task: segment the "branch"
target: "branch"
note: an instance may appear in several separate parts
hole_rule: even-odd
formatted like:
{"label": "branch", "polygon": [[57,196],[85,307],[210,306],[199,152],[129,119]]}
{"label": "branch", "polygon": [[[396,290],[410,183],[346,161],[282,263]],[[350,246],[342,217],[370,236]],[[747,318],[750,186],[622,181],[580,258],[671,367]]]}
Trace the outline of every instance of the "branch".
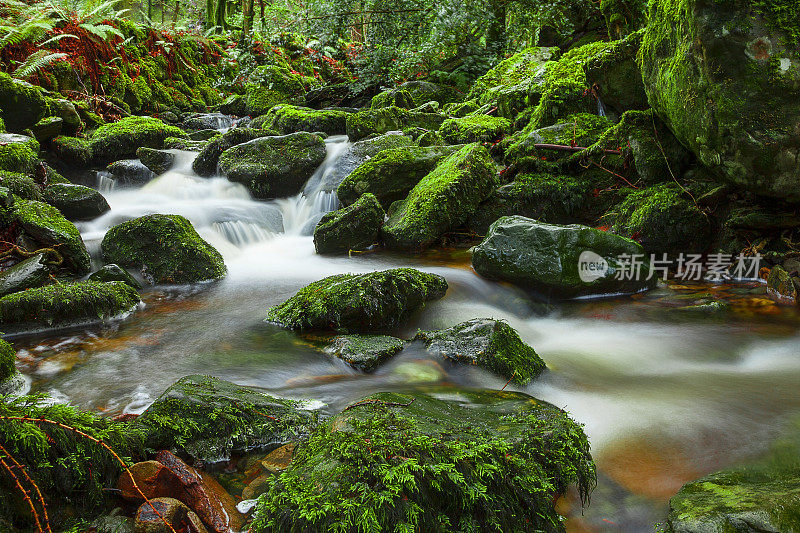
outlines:
{"label": "branch", "polygon": [[[584,151],[588,149],[587,147],[582,147],[567,145],[550,144],[542,143],[538,143],[533,146],[538,149],[543,149],[568,152],[574,153]],[[604,149],[604,153],[617,155],[621,155],[621,150]]]}

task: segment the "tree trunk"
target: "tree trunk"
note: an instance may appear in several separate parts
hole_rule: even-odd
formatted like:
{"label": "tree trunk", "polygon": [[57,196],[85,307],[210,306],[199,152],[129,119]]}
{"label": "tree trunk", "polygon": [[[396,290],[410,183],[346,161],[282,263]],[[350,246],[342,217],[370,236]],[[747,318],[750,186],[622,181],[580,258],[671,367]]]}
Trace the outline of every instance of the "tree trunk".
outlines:
{"label": "tree trunk", "polygon": [[242,28],[241,45],[244,49],[251,40],[251,35],[254,16],[254,0],[242,0]]}
{"label": "tree trunk", "polygon": [[507,49],[507,36],[506,25],[507,13],[505,0],[490,0],[489,6],[493,14],[487,33],[487,46],[499,56],[504,55]]}

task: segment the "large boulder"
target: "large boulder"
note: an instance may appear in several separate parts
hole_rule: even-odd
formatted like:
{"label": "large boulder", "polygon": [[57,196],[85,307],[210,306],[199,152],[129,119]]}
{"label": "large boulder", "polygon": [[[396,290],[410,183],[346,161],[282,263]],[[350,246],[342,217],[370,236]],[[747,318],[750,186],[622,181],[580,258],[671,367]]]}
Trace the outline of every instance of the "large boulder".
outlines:
{"label": "large boulder", "polygon": [[388,247],[399,249],[419,249],[429,246],[447,232],[464,223],[482,201],[488,198],[498,185],[495,165],[487,150],[478,143],[465,146],[445,159],[416,185],[407,198],[394,207],[381,232],[384,241]]}
{"label": "large boulder", "polygon": [[155,177],[155,173],[138,159],[124,159],[113,162],[106,167],[112,178],[119,184],[125,186],[140,186],[146,184]]}
{"label": "large boulder", "polygon": [[[649,262],[641,245],[629,239],[597,229],[579,225],[557,226],[518,216],[502,217],[492,225],[486,238],[473,250],[472,264],[477,273],[486,278],[509,282],[534,291],[557,297],[573,297],[637,292],[649,286]],[[637,263],[631,259],[638,255],[638,275],[634,268]]]}
{"label": "large boulder", "polygon": [[7,131],[20,133],[24,130],[32,127],[49,113],[48,103],[40,88],[23,81],[13,78],[5,73],[0,73],[0,118],[4,123]]}
{"label": "large boulder", "polygon": [[117,225],[108,230],[101,244],[102,253],[106,262],[113,263],[123,267],[141,269],[142,275],[149,281],[159,284],[179,284],[221,279],[227,272],[224,262],[218,251],[200,237],[189,221],[184,216],[155,214],[141,217]]}
{"label": "large boulder", "polygon": [[91,144],[88,140],[80,138],[62,135],[51,140],[50,145],[52,151],[58,160],[68,166],[80,168],[88,167],[92,163],[93,157]]}
{"label": "large boulder", "polygon": [[648,104],[640,71],[636,61],[636,56],[640,46],[644,30],[632,34],[616,42],[588,60],[583,67],[587,78],[587,82],[591,85],[602,102],[620,113],[630,109],[648,109]]}
{"label": "large boulder", "polygon": [[324,160],[327,154],[324,140],[320,136],[305,132],[299,132],[283,136],[263,137],[229,148],[219,157],[219,168],[232,181],[244,184],[256,198],[274,198],[291,196],[300,192],[308,179]]}
{"label": "large boulder", "polygon": [[99,216],[110,210],[110,206],[104,197],[97,190],[81,185],[60,183],[50,185],[44,189],[44,198],[46,202],[55,207],[69,220],[90,220]]}
{"label": "large boulder", "polygon": [[790,0],[771,2],[748,2],[744,0],[679,0],[675,2],[650,2],[649,20],[638,57],[649,103],[684,145],[721,178],[760,194],[800,201],[800,74],[800,4]]}
{"label": "large boulder", "polygon": [[279,105],[272,108],[267,115],[270,126],[282,134],[287,134],[300,131],[313,132],[323,132],[329,135],[342,135],[346,133],[346,125],[347,111],[336,109],[327,109],[317,110],[304,107],[289,105]]}
{"label": "large boulder", "polygon": [[39,160],[38,158],[39,144],[34,138],[25,135],[13,134],[0,134],[0,171],[5,171],[19,173],[29,174],[33,172]]}
{"label": "large boulder", "polygon": [[0,298],[0,325],[5,333],[11,329],[15,330],[42,329],[90,324],[114,318],[128,313],[140,303],[138,292],[124,283],[118,282],[101,283],[86,281],[84,282],[55,284],[14,293]]}
{"label": "large boulder", "polygon": [[195,159],[192,164],[193,171],[199,175],[204,176],[210,176],[217,173],[219,159],[223,152],[234,146],[262,137],[270,135],[275,135],[277,132],[270,130],[265,130],[246,128],[233,128],[222,135],[212,139],[204,145]]}
{"label": "large boulder", "polygon": [[401,131],[409,127],[419,127],[431,130],[437,130],[445,119],[444,115],[409,110],[392,106],[384,108],[363,110],[356,113],[352,113],[347,116],[347,134],[351,141],[357,141],[373,134],[382,134],[391,131]]}
{"label": "large boulder", "polygon": [[302,104],[307,87],[302,76],[292,73],[287,69],[272,65],[264,65],[256,68],[249,77],[249,82],[246,87],[245,102],[245,114],[255,117],[266,113],[274,106],[280,104]]}
{"label": "large boulder", "polygon": [[377,393],[355,402],[315,431],[309,441],[300,446],[288,468],[260,499],[251,531],[328,531],[337,528],[355,532],[367,516],[374,531],[416,530],[421,531],[560,531],[564,528],[554,507],[557,498],[575,484],[584,499],[594,484],[595,471],[586,436],[563,410],[522,393],[504,391],[456,390],[450,388],[425,392]]}
{"label": "large boulder", "polygon": [[558,59],[559,48],[531,47],[517,53],[501,62],[475,81],[470,91],[466,96],[466,100],[476,99],[480,104],[496,103],[498,94],[505,88],[515,86],[528,80],[535,79],[542,76],[547,69],[548,62]]}
{"label": "large boulder", "polygon": [[38,287],[46,284],[50,282],[51,267],[44,254],[37,254],[22,261],[15,265],[0,271],[0,297],[20,291]]}
{"label": "large boulder", "polygon": [[132,116],[121,119],[117,122],[102,126],[96,130],[90,139],[90,145],[93,158],[96,163],[109,163],[120,159],[135,158],[138,147],[162,148],[164,141],[167,137],[185,137],[185,133],[180,128],[166,124],[159,119],[148,117]]}
{"label": "large boulder", "polygon": [[215,463],[229,459],[233,453],[269,450],[304,437],[316,423],[316,414],[303,409],[304,402],[273,397],[254,389],[241,386],[209,376],[194,375],[183,378],[168,388],[133,424],[133,428],[144,433],[146,445],[155,449],[167,449],[187,454],[195,459],[208,463]]}
{"label": "large boulder", "polygon": [[377,242],[380,228],[385,218],[385,212],[376,198],[371,194],[364,194],[359,200],[347,207],[325,214],[320,220],[314,230],[313,238],[316,252],[320,254],[345,254],[352,250],[364,250]]}
{"label": "large boulder", "polygon": [[345,205],[353,203],[366,193],[373,194],[386,210],[393,202],[404,199],[411,190],[446,157],[454,153],[459,148],[442,146],[420,147],[412,146],[383,150],[364,162],[343,179],[337,190],[338,199]]}
{"label": "large boulder", "polygon": [[155,174],[162,174],[171,168],[175,160],[175,154],[165,150],[161,150],[145,147],[141,147],[136,151],[136,155],[143,165],[144,165]]}
{"label": "large boulder", "polygon": [[512,125],[510,120],[500,117],[476,114],[460,118],[454,118],[444,121],[439,131],[445,141],[451,144],[464,144],[476,142],[495,142],[511,131]]}
{"label": "large boulder", "polygon": [[292,330],[327,330],[349,332],[373,332],[400,326],[427,302],[442,298],[447,290],[447,282],[443,277],[409,268],[398,268],[364,274],[343,274],[331,276],[306,286],[284,303],[274,306],[268,311],[267,320]]}

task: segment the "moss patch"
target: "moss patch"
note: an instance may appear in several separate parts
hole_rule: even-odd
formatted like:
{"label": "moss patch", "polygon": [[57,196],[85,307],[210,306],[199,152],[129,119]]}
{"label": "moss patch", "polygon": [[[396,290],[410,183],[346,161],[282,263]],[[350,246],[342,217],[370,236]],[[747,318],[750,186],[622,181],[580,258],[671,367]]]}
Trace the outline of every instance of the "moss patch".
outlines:
{"label": "moss patch", "polygon": [[511,130],[512,126],[510,121],[501,117],[493,117],[485,115],[471,115],[461,118],[448,119],[442,125],[439,131],[445,141],[451,144],[465,144],[475,142],[492,142],[498,140]]}
{"label": "moss patch", "polygon": [[15,363],[16,359],[16,350],[8,343],[0,339],[0,383],[4,382],[15,375],[17,371]]}
{"label": "moss patch", "polygon": [[409,127],[419,127],[431,130],[437,130],[445,119],[443,115],[408,110],[392,106],[378,109],[371,109],[349,114],[346,121],[347,133],[351,141],[357,141],[373,134],[380,134],[392,131],[401,131]]}
{"label": "moss patch", "polygon": [[95,131],[90,140],[91,149],[94,160],[99,163],[108,163],[116,160],[128,158],[135,158],[137,148],[144,146],[151,148],[162,148],[164,141],[167,137],[184,137],[185,133],[178,127],[165,124],[161,120],[149,117],[131,116],[111,124],[104,125]]}

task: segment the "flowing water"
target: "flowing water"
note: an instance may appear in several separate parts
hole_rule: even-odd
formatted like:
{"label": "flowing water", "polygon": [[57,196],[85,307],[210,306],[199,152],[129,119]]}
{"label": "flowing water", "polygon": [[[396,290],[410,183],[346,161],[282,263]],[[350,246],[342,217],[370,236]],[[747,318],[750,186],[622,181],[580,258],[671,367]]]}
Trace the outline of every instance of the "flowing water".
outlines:
{"label": "flowing water", "polygon": [[[312,399],[327,414],[372,391],[432,385],[502,388],[506,381],[475,367],[447,365],[413,345],[372,375],[361,374],[322,353],[317,345],[263,322],[267,308],[284,300],[306,284],[332,274],[409,266],[444,275],[451,287],[444,299],[429,306],[397,336],[411,336],[417,328],[442,328],[476,316],[507,319],[548,364],[549,371],[524,391],[566,409],[586,427],[600,471],[600,484],[584,516],[565,505],[573,531],[648,531],[665,516],[667,500],[684,482],[759,454],[789,416],[799,412],[800,340],[796,313],[767,300],[762,284],[669,286],[630,298],[559,304],[542,313],[542,306],[514,288],[483,280],[472,271],[465,251],[403,256],[378,251],[337,258],[316,256],[310,234],[322,213],[337,208],[335,193],[325,191],[325,173],[347,144],[343,136],[328,139],[328,158],[299,196],[270,202],[253,201],[245,188],[222,177],[200,178],[191,172],[192,153],[178,151],[174,168],[139,189],[115,188],[106,175],[101,179],[112,211],[79,227],[95,257],[106,229],[123,221],[150,213],[182,214],[223,254],[230,273],[222,282],[182,288],[158,287],[144,291],[145,308],[120,324],[20,339],[22,370],[30,376],[33,388],[80,406],[110,413],[139,413],[176,379],[191,373],[206,373],[283,396]],[[727,321],[674,322],[667,319],[666,309],[709,294],[730,301],[736,314]]]}

